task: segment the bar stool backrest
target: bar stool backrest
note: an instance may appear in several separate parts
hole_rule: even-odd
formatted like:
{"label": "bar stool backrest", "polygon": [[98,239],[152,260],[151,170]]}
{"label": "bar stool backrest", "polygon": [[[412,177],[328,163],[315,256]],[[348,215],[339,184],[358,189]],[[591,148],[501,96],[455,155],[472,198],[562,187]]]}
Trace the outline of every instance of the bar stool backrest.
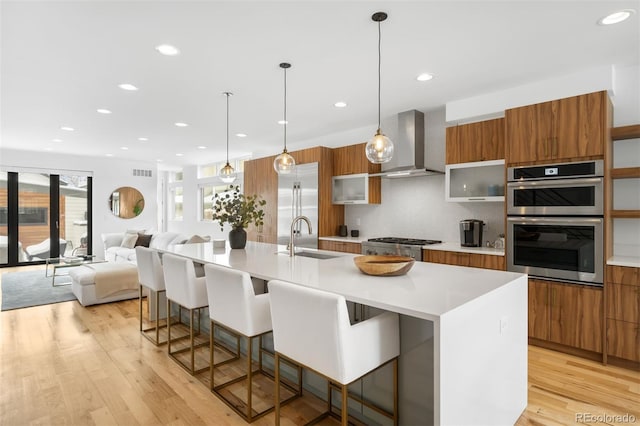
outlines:
{"label": "bar stool backrest", "polygon": [[204,277],[200,278],[196,277],[195,270],[193,262],[189,259],[169,254],[163,254],[163,267],[167,298],[189,309],[193,309],[201,307],[207,306],[207,301],[206,290],[204,282]]}
{"label": "bar stool backrest", "polygon": [[160,260],[159,253],[155,250],[140,246],[135,247],[136,255],[136,259],[140,284],[155,291],[161,291],[165,290],[165,284],[162,264]]}
{"label": "bar stool backrest", "polygon": [[269,294],[255,295],[250,275],[245,272],[207,263],[204,268],[205,272],[207,291],[209,303],[209,312],[211,320],[215,321],[247,336],[254,336],[271,330],[271,316],[269,308]]}

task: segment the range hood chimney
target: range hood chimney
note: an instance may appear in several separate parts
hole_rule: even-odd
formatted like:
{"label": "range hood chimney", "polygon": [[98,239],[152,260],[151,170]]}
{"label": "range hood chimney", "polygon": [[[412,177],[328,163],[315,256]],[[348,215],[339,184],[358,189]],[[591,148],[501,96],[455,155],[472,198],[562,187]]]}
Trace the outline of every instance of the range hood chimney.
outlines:
{"label": "range hood chimney", "polygon": [[397,135],[394,141],[394,154],[392,159],[387,163],[382,164],[382,172],[369,176],[379,176],[391,178],[410,177],[436,175],[443,174],[443,172],[429,169],[424,166],[425,143],[424,120],[424,113],[416,110],[410,110],[398,114],[398,130]]}

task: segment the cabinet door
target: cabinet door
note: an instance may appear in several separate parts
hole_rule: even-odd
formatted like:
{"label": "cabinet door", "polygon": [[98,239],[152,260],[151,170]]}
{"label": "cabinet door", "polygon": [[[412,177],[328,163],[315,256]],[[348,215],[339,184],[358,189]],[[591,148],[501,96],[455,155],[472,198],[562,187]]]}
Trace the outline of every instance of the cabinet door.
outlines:
{"label": "cabinet door", "polygon": [[482,152],[480,161],[496,160],[497,159],[505,159],[505,137],[504,118],[489,120],[481,122],[481,128]]}
{"label": "cabinet door", "polygon": [[549,283],[551,304],[550,317],[550,340],[554,342],[577,348],[598,352],[602,352],[602,336],[603,304],[602,289],[571,285]]}
{"label": "cabinet door", "polygon": [[549,322],[550,318],[549,307],[549,287],[547,283],[539,280],[529,279],[528,286],[528,333],[529,337],[545,340],[549,340]]}
{"label": "cabinet door", "polygon": [[276,243],[277,239],[277,175],[273,167],[274,156],[254,160],[246,161],[244,167],[244,193],[249,195],[258,194],[267,202],[263,208],[265,213],[264,221],[264,225],[258,229],[251,225],[247,230],[247,236],[248,240],[268,243]]}
{"label": "cabinet door", "polygon": [[640,361],[640,324],[608,319],[607,322],[607,354],[613,356],[634,361]]}
{"label": "cabinet door", "polygon": [[450,127],[446,129],[446,164],[454,164],[481,161],[482,153],[482,127],[476,123]]}
{"label": "cabinet door", "polygon": [[555,116],[554,135],[551,140],[551,153],[553,159],[570,159],[591,156],[599,156],[604,154],[604,118],[605,92],[598,92],[589,94],[562,99],[554,102],[554,112]]}
{"label": "cabinet door", "polygon": [[505,112],[506,159],[508,164],[516,163],[531,162],[550,157],[549,148],[549,142],[552,136],[553,115],[551,102],[510,109]]}
{"label": "cabinet door", "polygon": [[504,256],[491,255],[473,254],[469,254],[469,262],[468,266],[480,268],[500,270],[506,270],[505,260]]}
{"label": "cabinet door", "polygon": [[607,298],[607,317],[613,319],[630,322],[636,324],[640,324],[640,287],[630,285],[626,285],[614,283],[607,283],[609,292]]}

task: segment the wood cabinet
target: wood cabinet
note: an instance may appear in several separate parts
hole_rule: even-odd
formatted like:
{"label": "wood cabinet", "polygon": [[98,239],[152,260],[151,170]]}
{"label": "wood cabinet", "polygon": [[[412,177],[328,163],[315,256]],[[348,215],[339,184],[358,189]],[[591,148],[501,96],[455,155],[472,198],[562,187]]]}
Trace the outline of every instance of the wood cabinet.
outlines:
{"label": "wood cabinet", "polygon": [[[369,162],[365,154],[365,149],[366,143],[356,144],[333,149],[333,176],[355,175],[381,173],[381,165]],[[365,198],[368,204],[381,204],[381,177],[368,177],[367,188],[367,195]],[[344,196],[343,199],[337,201],[344,201]],[[355,178],[360,180],[360,177]]]}
{"label": "wood cabinet", "polygon": [[[278,200],[277,190],[278,182],[278,176],[273,167],[274,156],[259,159],[246,161],[244,168],[244,193],[249,194],[260,194],[267,202],[264,209],[265,213],[264,225],[259,229],[250,226],[247,231],[248,240],[270,243],[277,243],[277,222]],[[333,171],[333,150],[325,147],[315,147],[302,150],[290,152],[298,164],[318,162],[318,236],[335,236],[339,224],[344,222],[344,206],[331,204],[331,190]]]}
{"label": "wood cabinet", "polygon": [[604,156],[605,142],[608,138],[611,103],[605,91],[601,91],[507,110],[505,116],[506,161],[508,165],[515,164],[583,159]]}
{"label": "wood cabinet", "polygon": [[602,353],[603,288],[560,283],[535,279],[529,279],[529,306],[528,310],[529,318],[529,337],[562,345],[598,353]]}
{"label": "wood cabinet", "polygon": [[501,159],[505,159],[505,138],[504,117],[499,119],[489,120],[450,127],[446,128],[446,164],[452,164],[483,161]]}
{"label": "wood cabinet", "polygon": [[627,267],[608,265],[606,269],[606,280],[605,284],[607,293],[606,322],[607,354],[616,357],[633,361],[640,362],[640,268]]}
{"label": "wood cabinet", "polygon": [[327,240],[319,240],[318,248],[322,250],[326,250],[343,252],[357,254],[361,254],[361,243],[346,242]]}
{"label": "wood cabinet", "polygon": [[435,263],[450,264],[448,265],[463,266],[490,269],[502,270],[506,269],[505,259],[504,256],[479,254],[460,252],[424,249],[423,252],[423,261]]}

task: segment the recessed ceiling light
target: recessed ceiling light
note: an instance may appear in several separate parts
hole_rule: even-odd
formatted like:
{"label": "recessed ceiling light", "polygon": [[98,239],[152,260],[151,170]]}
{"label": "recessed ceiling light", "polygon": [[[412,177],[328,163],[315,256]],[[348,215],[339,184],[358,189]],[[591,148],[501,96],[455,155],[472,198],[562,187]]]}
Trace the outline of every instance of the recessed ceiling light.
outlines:
{"label": "recessed ceiling light", "polygon": [[419,81],[429,81],[429,80],[433,79],[433,75],[428,73],[423,73],[419,75],[415,78]]}
{"label": "recessed ceiling light", "polygon": [[629,18],[636,11],[632,9],[626,9],[616,12],[612,13],[602,18],[598,22],[598,24],[603,25],[610,25],[614,24],[619,23]]}
{"label": "recessed ceiling light", "polygon": [[339,101],[334,104],[335,107],[339,108],[343,108],[347,106],[347,103],[342,101]]}
{"label": "recessed ceiling light", "polygon": [[207,147],[205,146],[198,146],[197,148],[201,150],[207,149]]}
{"label": "recessed ceiling light", "polygon": [[138,140],[142,142],[144,142],[148,141],[148,138],[144,137],[139,137]]}
{"label": "recessed ceiling light", "polygon": [[180,127],[187,127],[188,125],[187,123],[181,122],[177,122],[173,124],[175,124],[175,126]]}
{"label": "recessed ceiling light", "polygon": [[128,150],[129,148],[125,146],[120,147],[121,150]]}
{"label": "recessed ceiling light", "polygon": [[247,134],[241,133],[237,133],[236,136],[240,138],[244,138],[247,137]]}
{"label": "recessed ceiling light", "polygon": [[174,56],[178,54],[179,54],[179,50],[175,47],[171,45],[165,44],[160,45],[156,46],[156,50],[160,53],[167,56]]}
{"label": "recessed ceiling light", "polygon": [[108,157],[113,157],[113,154],[108,153],[106,154],[104,155]]}
{"label": "recessed ceiling light", "polygon": [[65,131],[69,131],[71,132],[75,130],[74,128],[66,126],[61,126],[60,129]]}
{"label": "recessed ceiling light", "polygon": [[127,83],[122,83],[124,84],[120,84],[119,87],[124,90],[131,91],[137,91],[138,89],[137,87],[131,84]]}
{"label": "recessed ceiling light", "polygon": [[185,154],[181,153],[176,153],[177,158],[178,157],[181,157]]}
{"label": "recessed ceiling light", "polygon": [[54,142],[62,142],[62,139],[56,138],[51,140]]}
{"label": "recessed ceiling light", "polygon": [[111,114],[112,112],[110,110],[101,108],[96,110],[98,111],[96,112],[103,114]]}
{"label": "recessed ceiling light", "polygon": [[283,120],[279,120],[278,123],[279,124],[281,125],[288,124],[288,121]]}

